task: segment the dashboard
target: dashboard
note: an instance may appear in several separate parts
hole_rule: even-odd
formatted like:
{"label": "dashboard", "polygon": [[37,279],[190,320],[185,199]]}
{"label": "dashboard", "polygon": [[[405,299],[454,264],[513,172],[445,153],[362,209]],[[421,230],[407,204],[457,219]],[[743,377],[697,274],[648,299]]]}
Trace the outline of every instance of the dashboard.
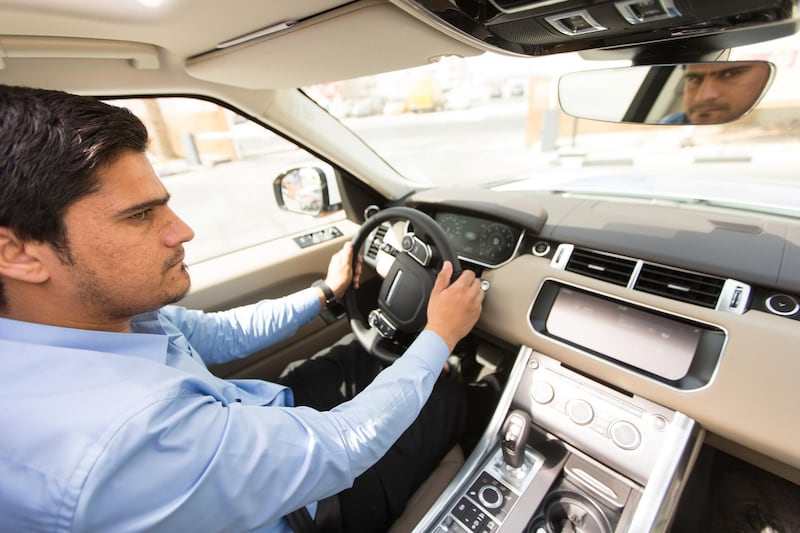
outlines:
{"label": "dashboard", "polygon": [[[800,480],[800,428],[790,410],[775,407],[796,404],[796,376],[800,371],[800,360],[791,348],[800,342],[800,271],[792,267],[800,242],[800,223],[786,218],[707,207],[655,206],[588,197],[569,197],[525,191],[505,192],[463,189],[420,191],[405,202],[431,215],[441,225],[462,259],[484,266],[479,275],[489,286],[477,330],[512,345],[526,346],[630,396],[649,400],[692,418],[707,431],[706,440],[723,449],[746,456],[752,462],[794,480]],[[770,305],[785,299],[788,305]]]}
{"label": "dashboard", "polygon": [[[663,495],[675,493],[703,442],[800,484],[800,428],[791,409],[781,407],[796,404],[796,379],[800,366],[793,347],[800,343],[800,277],[795,262],[800,244],[800,223],[792,219],[706,206],[663,206],[587,196],[566,196],[528,191],[506,192],[462,189],[422,191],[405,202],[430,215],[440,224],[459,257],[482,267],[478,273],[487,291],[475,335],[489,344],[496,341],[520,349],[488,434],[501,437],[484,440],[415,531],[476,526],[485,530],[520,531],[542,523],[559,522],[579,507],[575,494],[586,496],[580,516],[597,517],[597,531],[649,531],[670,513],[675,501]],[[526,478],[511,478],[505,456],[506,424],[520,413],[537,435],[522,438],[533,452],[524,459]],[[607,494],[625,495],[612,503]]]}

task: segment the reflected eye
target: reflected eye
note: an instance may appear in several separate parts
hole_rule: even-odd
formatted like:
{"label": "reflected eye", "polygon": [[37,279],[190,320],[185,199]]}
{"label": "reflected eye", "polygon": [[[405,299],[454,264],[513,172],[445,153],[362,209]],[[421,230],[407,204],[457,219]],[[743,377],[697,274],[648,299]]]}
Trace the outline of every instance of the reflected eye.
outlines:
{"label": "reflected eye", "polygon": [[698,85],[702,82],[702,77],[698,75],[693,74],[689,74],[685,76],[685,83],[689,85]]}

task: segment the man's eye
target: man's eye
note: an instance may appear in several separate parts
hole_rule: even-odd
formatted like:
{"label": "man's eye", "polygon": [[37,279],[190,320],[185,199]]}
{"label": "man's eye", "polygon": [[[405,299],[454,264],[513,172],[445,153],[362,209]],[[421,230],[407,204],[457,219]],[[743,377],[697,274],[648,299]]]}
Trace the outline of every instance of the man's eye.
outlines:
{"label": "man's eye", "polygon": [[142,211],[141,211],[134,214],[130,216],[130,219],[137,221],[142,221],[146,220],[150,217],[152,209],[147,209]]}
{"label": "man's eye", "polygon": [[745,71],[742,69],[730,69],[732,70],[727,70],[722,73],[720,77],[723,79],[731,79],[736,77],[742,74]]}

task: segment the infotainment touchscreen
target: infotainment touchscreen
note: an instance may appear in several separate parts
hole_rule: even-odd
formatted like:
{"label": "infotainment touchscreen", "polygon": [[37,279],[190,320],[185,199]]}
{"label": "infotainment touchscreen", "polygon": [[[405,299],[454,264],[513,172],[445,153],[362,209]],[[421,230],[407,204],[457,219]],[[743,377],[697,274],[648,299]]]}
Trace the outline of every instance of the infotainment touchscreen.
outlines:
{"label": "infotainment touchscreen", "polygon": [[696,326],[589,294],[564,287],[560,287],[546,318],[546,331],[551,335],[671,381],[678,380],[687,375],[698,347],[703,330]]}

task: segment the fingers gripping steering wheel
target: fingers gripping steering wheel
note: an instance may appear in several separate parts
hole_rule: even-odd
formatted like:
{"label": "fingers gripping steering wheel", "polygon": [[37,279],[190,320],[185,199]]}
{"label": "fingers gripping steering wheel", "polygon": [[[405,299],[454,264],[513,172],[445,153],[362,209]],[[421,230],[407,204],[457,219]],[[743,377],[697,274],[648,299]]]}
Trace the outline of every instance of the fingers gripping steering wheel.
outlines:
{"label": "fingers gripping steering wheel", "polygon": [[361,247],[372,232],[383,223],[407,220],[413,230],[402,237],[402,249],[396,249],[388,243],[384,245],[383,251],[394,256],[394,262],[383,280],[377,299],[378,307],[370,312],[366,321],[358,308],[355,288],[351,286],[345,294],[345,306],[354,336],[371,355],[390,363],[399,357],[396,347],[398,338],[418,334],[427,324],[427,305],[437,275],[441,270],[444,260],[453,263],[453,280],[461,273],[461,266],[458,257],[444,232],[434,219],[418,210],[405,207],[393,207],[381,211],[366,220],[353,240],[353,261],[355,266]]}

